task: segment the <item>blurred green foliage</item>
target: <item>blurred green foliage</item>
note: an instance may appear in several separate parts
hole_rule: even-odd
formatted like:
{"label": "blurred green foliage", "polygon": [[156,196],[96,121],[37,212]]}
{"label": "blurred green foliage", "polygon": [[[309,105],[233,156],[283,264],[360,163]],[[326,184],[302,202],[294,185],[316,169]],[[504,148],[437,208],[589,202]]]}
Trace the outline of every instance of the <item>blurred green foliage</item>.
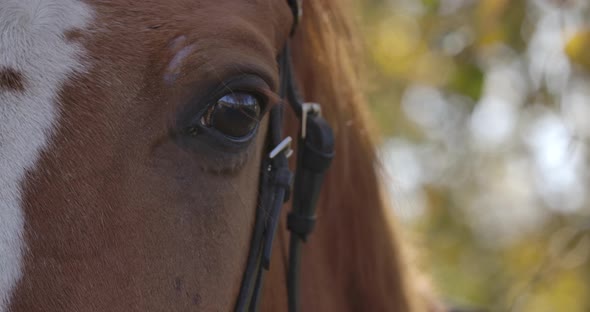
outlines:
{"label": "blurred green foliage", "polygon": [[[454,305],[486,308],[491,311],[590,311],[590,266],[587,260],[590,253],[589,212],[587,198],[576,211],[567,213],[549,209],[541,198],[543,194],[535,195],[536,208],[544,218],[534,230],[528,231],[507,243],[489,244],[494,238],[481,239],[474,216],[467,213],[472,194],[485,195],[490,191],[469,176],[490,174],[490,180],[503,176],[503,171],[511,169],[506,159],[530,157],[521,143],[507,143],[479,155],[463,145],[452,151],[456,162],[446,174],[445,183],[425,183],[421,190],[426,194],[424,212],[406,224],[420,242],[427,268],[444,298]],[[588,19],[586,1],[566,0],[482,0],[478,1],[458,0],[371,0],[359,3],[369,72],[368,94],[372,112],[386,138],[402,138],[408,142],[438,144],[425,129],[410,118],[402,103],[408,89],[413,86],[428,86],[441,92],[451,105],[463,105],[469,118],[482,100],[489,72],[494,68],[488,61],[498,59],[498,50],[506,50],[512,59],[527,64],[532,49],[533,35],[542,16],[561,11]],[[562,49],[569,59],[572,69],[569,73],[568,83],[576,79],[586,79],[590,68],[590,32],[580,26],[568,32]],[[534,106],[534,112],[546,106],[559,115],[563,94],[543,85],[535,87],[533,82],[525,81],[524,105],[514,104],[516,113],[516,129],[528,127],[529,106]],[[493,209],[519,209],[519,207],[503,207],[501,200]],[[531,65],[523,65],[528,76]],[[465,182],[457,183],[467,171]],[[467,133],[470,129],[453,129]],[[530,81],[537,78],[531,73]]]}

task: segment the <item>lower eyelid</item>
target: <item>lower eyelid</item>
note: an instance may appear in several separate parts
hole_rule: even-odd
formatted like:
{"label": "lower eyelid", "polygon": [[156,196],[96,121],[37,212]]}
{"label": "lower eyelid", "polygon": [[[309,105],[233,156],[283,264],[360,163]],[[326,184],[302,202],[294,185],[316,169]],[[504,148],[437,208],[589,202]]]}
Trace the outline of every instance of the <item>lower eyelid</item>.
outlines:
{"label": "lower eyelid", "polygon": [[247,150],[246,151],[237,155],[225,156],[220,156],[209,159],[209,161],[204,161],[200,163],[200,166],[203,171],[212,173],[217,174],[233,174],[237,172],[243,168],[250,158],[251,151]]}
{"label": "lower eyelid", "polygon": [[226,142],[210,133],[196,137],[181,136],[178,141],[179,144],[182,148],[195,155],[195,160],[199,165],[203,171],[218,174],[230,174],[239,171],[247,162],[255,149],[257,132],[257,128],[253,133],[251,138],[246,142],[236,145]]}

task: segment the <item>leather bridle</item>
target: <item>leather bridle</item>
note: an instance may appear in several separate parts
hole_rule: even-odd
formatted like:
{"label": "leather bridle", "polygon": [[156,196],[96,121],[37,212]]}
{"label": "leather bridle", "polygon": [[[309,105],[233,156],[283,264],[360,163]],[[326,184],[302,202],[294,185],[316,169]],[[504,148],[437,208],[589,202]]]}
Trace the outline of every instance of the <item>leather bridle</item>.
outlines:
{"label": "leather bridle", "polygon": [[[287,226],[291,234],[289,252],[289,260],[287,276],[288,306],[289,312],[299,312],[298,290],[299,286],[298,276],[301,254],[301,243],[305,241],[315,225],[315,210],[324,175],[329,166],[334,155],[334,141],[332,129],[322,117],[319,104],[313,103],[304,103],[300,98],[293,75],[289,42],[287,42],[279,58],[280,78],[280,95],[284,102],[289,103],[301,123],[297,147],[297,157],[293,193],[291,189],[293,181],[292,174],[288,166],[288,157],[292,154],[290,137],[283,138],[282,134],[284,105],[278,105],[270,111],[267,155],[263,156],[261,169],[258,205],[247,263],[235,309],[237,312],[257,311],[265,271],[269,269],[272,246],[283,204],[292,196],[292,209],[288,216]],[[297,26],[302,12],[302,0],[287,0],[294,17],[292,36]]]}

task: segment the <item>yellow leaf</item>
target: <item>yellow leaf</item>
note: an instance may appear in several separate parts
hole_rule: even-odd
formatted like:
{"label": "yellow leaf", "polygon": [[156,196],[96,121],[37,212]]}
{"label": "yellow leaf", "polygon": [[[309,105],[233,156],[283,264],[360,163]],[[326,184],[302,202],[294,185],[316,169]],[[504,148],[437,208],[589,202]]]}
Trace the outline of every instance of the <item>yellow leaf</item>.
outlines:
{"label": "yellow leaf", "polygon": [[567,42],[565,46],[565,52],[566,54],[572,62],[581,66],[586,70],[590,70],[590,30],[584,30],[577,33],[570,38]]}

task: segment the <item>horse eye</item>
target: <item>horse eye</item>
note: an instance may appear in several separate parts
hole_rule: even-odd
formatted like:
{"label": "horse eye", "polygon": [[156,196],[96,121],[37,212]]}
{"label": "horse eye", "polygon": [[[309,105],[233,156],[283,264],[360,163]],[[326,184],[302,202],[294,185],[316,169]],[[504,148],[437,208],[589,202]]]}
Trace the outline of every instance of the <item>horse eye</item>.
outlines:
{"label": "horse eye", "polygon": [[257,126],[259,122],[261,110],[261,104],[259,98],[249,93],[237,92],[223,96],[206,112],[201,121],[204,126],[213,128],[225,135],[230,137],[239,138],[244,137],[251,133]]}

